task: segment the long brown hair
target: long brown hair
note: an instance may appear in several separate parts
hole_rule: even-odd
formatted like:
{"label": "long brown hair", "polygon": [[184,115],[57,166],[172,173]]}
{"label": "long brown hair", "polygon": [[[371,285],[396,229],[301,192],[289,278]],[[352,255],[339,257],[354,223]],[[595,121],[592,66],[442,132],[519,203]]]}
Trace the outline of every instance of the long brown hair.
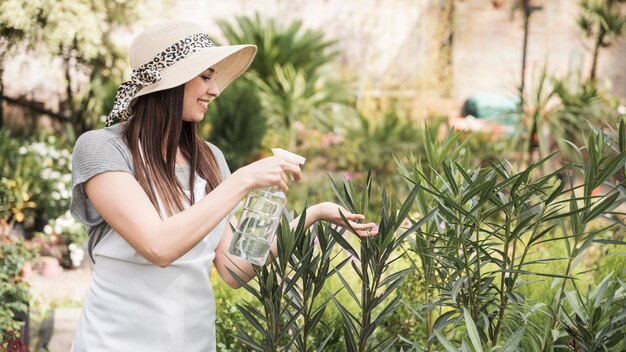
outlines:
{"label": "long brown hair", "polygon": [[[184,209],[183,200],[192,205],[195,200],[193,189],[195,182],[196,173],[207,181],[206,192],[208,193],[220,183],[221,178],[216,160],[210,148],[198,134],[195,123],[182,120],[184,84],[173,88],[148,94],[138,98],[134,107],[133,116],[127,124],[124,135],[132,156],[136,178],[159,213],[160,209],[157,199],[160,197],[164,210],[169,217]],[[190,196],[186,195],[175,173],[176,153],[178,147],[189,162],[190,166],[190,176],[189,183],[191,187]]]}

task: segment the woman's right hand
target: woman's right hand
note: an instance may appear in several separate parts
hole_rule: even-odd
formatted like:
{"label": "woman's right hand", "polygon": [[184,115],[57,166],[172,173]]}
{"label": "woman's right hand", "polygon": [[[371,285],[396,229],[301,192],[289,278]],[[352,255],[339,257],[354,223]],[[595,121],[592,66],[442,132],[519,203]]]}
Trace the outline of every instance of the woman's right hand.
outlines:
{"label": "woman's right hand", "polygon": [[271,156],[252,163],[235,171],[232,176],[241,180],[250,190],[263,187],[275,186],[285,193],[288,189],[288,178],[287,174],[291,174],[293,181],[298,182],[301,177],[301,170],[298,164],[278,156]]}

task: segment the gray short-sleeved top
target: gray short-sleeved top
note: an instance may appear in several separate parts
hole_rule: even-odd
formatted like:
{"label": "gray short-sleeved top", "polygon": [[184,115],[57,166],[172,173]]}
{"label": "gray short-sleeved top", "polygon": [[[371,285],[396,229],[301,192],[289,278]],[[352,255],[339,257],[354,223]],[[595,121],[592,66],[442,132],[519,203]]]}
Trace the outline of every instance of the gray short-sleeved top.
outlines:
{"label": "gray short-sleeved top", "polygon": [[[227,226],[227,215],[193,248],[168,266],[163,268],[151,263],[141,256],[113,229],[107,225],[88,201],[83,188],[83,183],[99,173],[111,171],[133,172],[131,155],[122,138],[123,125],[118,125],[86,133],[80,137],[75,146],[73,163],[72,214],[88,228],[93,259],[96,263],[89,288],[85,296],[84,304],[71,352],[97,351],[208,352],[215,351],[215,318],[216,310],[210,279],[216,249]],[[189,187],[189,168],[181,167],[175,171],[186,192],[194,192],[196,202],[205,196],[206,181],[198,177],[193,187]],[[214,146],[209,144],[217,160],[223,179],[230,174],[222,153]]]}
{"label": "gray short-sleeved top", "polygon": [[[102,238],[111,228],[97,212],[87,197],[84,190],[84,182],[101,173],[109,171],[118,171],[127,172],[134,175],[134,170],[132,156],[123,138],[124,124],[117,124],[103,129],[89,131],[80,136],[76,143],[73,151],[72,166],[72,188],[70,210],[74,218],[85,225],[89,235],[88,249],[91,257],[92,250]],[[231,174],[223,153],[214,145],[207,142],[215,157],[223,180]],[[189,191],[189,167],[176,166],[176,174],[183,188]]]}

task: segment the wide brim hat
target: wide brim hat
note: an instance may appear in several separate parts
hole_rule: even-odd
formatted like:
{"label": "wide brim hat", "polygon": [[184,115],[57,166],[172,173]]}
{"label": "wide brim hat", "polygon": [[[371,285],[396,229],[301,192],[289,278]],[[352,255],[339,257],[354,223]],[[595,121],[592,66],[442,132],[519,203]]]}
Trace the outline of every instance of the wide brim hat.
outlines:
{"label": "wide brim hat", "polygon": [[137,98],[147,94],[172,88],[186,83],[209,68],[213,68],[215,72],[214,78],[219,89],[223,92],[231,82],[245,72],[252,62],[256,52],[256,45],[215,45],[201,27],[189,21],[174,20],[164,22],[151,26],[136,37],[131,44],[129,54],[132,71],[131,80],[122,84],[117,92],[113,108],[107,118],[106,125],[111,125],[116,120],[125,121],[132,117],[134,104]]}

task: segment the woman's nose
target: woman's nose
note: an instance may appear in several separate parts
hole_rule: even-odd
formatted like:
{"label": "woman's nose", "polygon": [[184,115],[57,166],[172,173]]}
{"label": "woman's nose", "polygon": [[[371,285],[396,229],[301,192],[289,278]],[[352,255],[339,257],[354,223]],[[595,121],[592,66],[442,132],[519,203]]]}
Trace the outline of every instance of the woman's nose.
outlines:
{"label": "woman's nose", "polygon": [[211,80],[211,84],[209,84],[209,86],[207,90],[207,94],[214,96],[215,98],[219,97],[220,93],[219,87],[215,81],[215,80]]}

